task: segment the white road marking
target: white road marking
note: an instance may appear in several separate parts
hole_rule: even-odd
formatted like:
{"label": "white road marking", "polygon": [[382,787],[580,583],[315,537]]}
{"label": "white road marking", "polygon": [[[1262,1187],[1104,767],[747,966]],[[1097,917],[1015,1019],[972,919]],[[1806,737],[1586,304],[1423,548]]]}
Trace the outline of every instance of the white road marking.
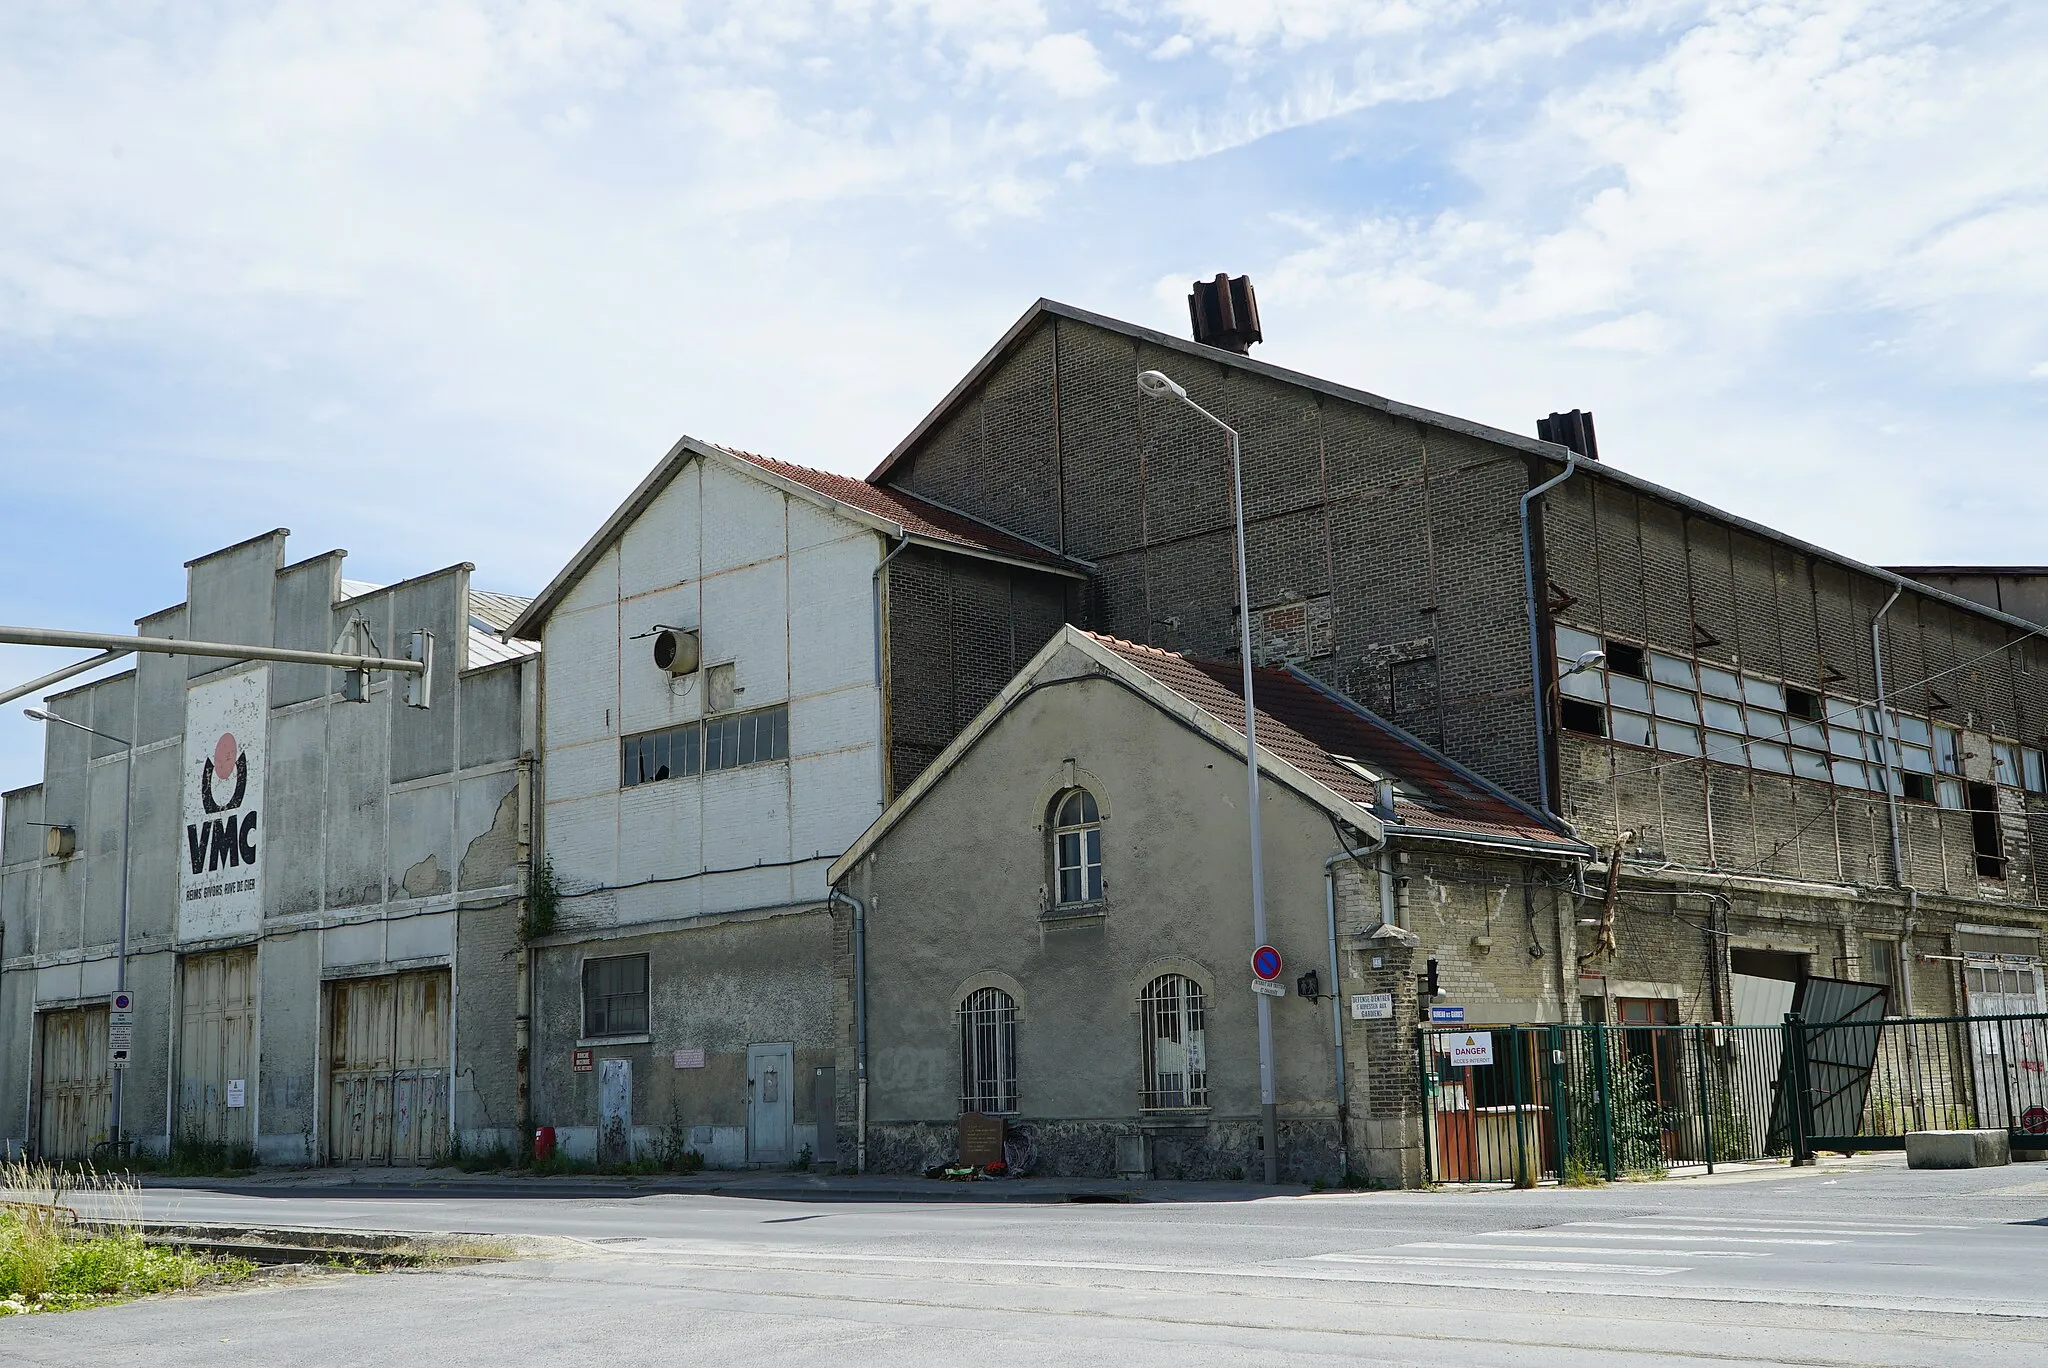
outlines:
{"label": "white road marking", "polygon": [[[1813,1239],[1778,1237],[1764,1237],[1664,1231],[1656,1233],[1638,1226],[1632,1230],[1619,1230],[1597,1237],[1619,1241],[1652,1241],[1657,1240],[1804,1246],[1829,1246],[1845,1243],[1837,1239]],[[1489,1232],[1494,1237],[1540,1240],[1575,1236],[1584,1237],[1583,1229],[1561,1228],[1556,1230]]]}
{"label": "white road marking", "polygon": [[1664,1267],[1558,1260],[1463,1259],[1446,1257],[1417,1257],[1394,1254],[1358,1254],[1334,1252],[1308,1257],[1314,1260],[1350,1264],[1389,1265],[1408,1267],[1475,1268],[1501,1271],[1529,1271],[1579,1273],[1657,1277],[1687,1271],[1685,1267]]}
{"label": "white road marking", "polygon": [[1425,1242],[1402,1244],[1398,1249],[1457,1249],[1486,1251],[1537,1250],[1546,1253],[1604,1254],[1626,1253],[1631,1256],[1740,1259],[1769,1258],[1767,1251],[1745,1251],[1690,1249],[1637,1249],[1617,1250],[1609,1247],[1588,1245],[1506,1245],[1461,1241]]}

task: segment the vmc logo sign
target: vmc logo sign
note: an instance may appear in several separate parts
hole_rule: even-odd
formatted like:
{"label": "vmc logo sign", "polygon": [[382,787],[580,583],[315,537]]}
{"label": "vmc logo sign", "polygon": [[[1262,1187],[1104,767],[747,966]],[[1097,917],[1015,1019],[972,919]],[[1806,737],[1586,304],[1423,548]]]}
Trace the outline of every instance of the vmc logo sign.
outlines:
{"label": "vmc logo sign", "polygon": [[183,781],[183,862],[181,866],[180,938],[186,940],[255,931],[261,918],[260,865],[264,741],[268,718],[268,670],[257,668],[193,686],[188,690]]}

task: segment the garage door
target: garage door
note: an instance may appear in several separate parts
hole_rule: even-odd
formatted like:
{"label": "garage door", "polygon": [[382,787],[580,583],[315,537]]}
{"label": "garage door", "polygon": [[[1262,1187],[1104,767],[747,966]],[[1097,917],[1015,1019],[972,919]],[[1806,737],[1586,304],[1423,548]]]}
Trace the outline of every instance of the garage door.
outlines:
{"label": "garage door", "polygon": [[108,1062],[108,1008],[102,1006],[46,1012],[41,1016],[42,1045],[39,1132],[39,1152],[44,1159],[88,1159],[93,1145],[105,1138],[110,1117],[110,1092]]}
{"label": "garage door", "polygon": [[179,1141],[243,1148],[252,1146],[251,1120],[256,1090],[256,951],[252,948],[183,958],[179,1053],[179,1099],[176,1128]]}
{"label": "garage door", "polygon": [[328,988],[329,1162],[347,1164],[425,1164],[440,1157],[446,1142],[449,974],[443,969],[333,983]]}

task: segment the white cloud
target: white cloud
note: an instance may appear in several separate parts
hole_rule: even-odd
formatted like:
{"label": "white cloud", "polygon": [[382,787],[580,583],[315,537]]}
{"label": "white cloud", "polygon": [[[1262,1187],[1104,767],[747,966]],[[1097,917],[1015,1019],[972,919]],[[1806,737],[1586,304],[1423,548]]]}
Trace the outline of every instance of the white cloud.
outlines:
{"label": "white cloud", "polygon": [[1193,40],[1183,33],[1175,33],[1150,50],[1148,57],[1155,61],[1174,61],[1195,50]]}
{"label": "white cloud", "polygon": [[1000,72],[1023,72],[1033,77],[1054,94],[1071,99],[1094,95],[1114,83],[1115,77],[1104,64],[1096,48],[1083,32],[1047,34],[1028,43],[1009,41],[976,43],[969,51],[970,68]]}

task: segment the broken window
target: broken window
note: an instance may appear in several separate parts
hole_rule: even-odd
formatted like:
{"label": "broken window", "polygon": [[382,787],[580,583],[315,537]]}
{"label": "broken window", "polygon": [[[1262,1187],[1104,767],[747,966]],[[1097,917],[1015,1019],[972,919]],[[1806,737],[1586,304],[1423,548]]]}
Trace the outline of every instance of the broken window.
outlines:
{"label": "broken window", "polygon": [[1971,811],[1972,834],[1978,875],[1989,878],[2004,878],[2004,861],[1998,810],[1997,792],[1994,786],[1980,783],[1968,783],[1966,787],[1969,807]]}
{"label": "broken window", "polygon": [[1901,775],[1901,791],[1903,796],[1910,800],[1931,803],[1936,801],[1935,783],[1930,777],[1917,773],[1907,772]]}
{"label": "broken window", "polygon": [[1788,686],[1785,690],[1785,703],[1788,714],[1798,718],[1816,722],[1822,720],[1821,700],[1819,696],[1807,690]]}
{"label": "broken window", "polygon": [[1646,677],[1646,658],[1644,648],[1623,642],[1608,640],[1605,645],[1607,657],[1607,667],[1613,674],[1641,679]]}
{"label": "broken window", "polygon": [[1564,698],[1560,704],[1560,719],[1564,728],[1587,735],[1604,737],[1606,733],[1606,710],[1596,704],[1573,698]]}

